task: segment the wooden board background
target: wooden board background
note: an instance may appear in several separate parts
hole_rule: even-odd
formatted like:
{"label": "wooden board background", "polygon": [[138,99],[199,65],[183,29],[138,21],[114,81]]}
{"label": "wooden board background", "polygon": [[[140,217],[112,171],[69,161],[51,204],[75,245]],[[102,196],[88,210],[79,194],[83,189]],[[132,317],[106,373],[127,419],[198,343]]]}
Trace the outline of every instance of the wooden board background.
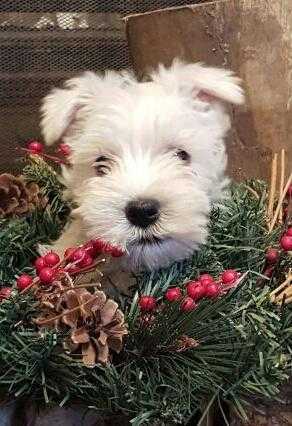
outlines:
{"label": "wooden board background", "polygon": [[272,154],[284,147],[288,153],[287,172],[292,169],[292,115],[291,111],[292,91],[292,0],[226,0],[185,7],[163,10],[150,13],[130,16],[126,18],[127,34],[134,68],[140,77],[144,75],[148,69],[155,68],[158,63],[170,64],[174,57],[179,57],[189,61],[202,61],[210,65],[222,66],[232,68],[243,79],[247,97],[246,107],[234,108],[232,112],[234,126],[228,142],[229,160],[229,171],[234,178],[241,179],[253,176],[267,178],[270,172],[270,162]]}

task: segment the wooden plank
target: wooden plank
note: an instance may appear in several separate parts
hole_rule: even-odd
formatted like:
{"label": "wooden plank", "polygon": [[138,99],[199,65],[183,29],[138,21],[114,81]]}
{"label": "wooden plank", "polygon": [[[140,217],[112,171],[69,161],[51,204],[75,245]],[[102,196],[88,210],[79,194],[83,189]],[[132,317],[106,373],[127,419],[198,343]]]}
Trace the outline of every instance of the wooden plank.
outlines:
{"label": "wooden plank", "polygon": [[269,174],[271,154],[283,148],[287,150],[288,161],[287,172],[292,169],[292,114],[291,110],[292,94],[292,0],[227,0],[186,7],[177,8],[126,17],[127,33],[133,64],[137,73],[140,77],[150,68],[156,67],[159,62],[169,65],[175,56],[190,61],[202,61],[211,65],[229,67],[242,77],[247,95],[247,103],[245,107],[234,109],[233,114],[234,125],[228,146],[230,162],[229,169],[232,176],[239,179],[253,176],[267,178]]}

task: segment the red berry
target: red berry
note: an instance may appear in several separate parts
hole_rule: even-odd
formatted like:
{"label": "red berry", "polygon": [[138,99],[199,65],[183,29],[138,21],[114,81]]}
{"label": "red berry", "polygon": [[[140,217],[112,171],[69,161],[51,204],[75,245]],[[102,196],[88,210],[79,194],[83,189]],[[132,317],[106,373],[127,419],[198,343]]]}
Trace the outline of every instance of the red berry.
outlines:
{"label": "red berry", "polygon": [[75,262],[80,262],[87,254],[85,249],[80,247],[75,250],[74,251],[70,257],[70,261],[71,260]]}
{"label": "red berry", "polygon": [[106,243],[104,243],[102,251],[103,251],[103,253],[111,254],[114,247],[110,244]]}
{"label": "red berry", "polygon": [[88,255],[94,258],[96,255],[97,254],[93,243],[92,241],[89,241],[83,245],[83,249],[85,250]]}
{"label": "red berry", "polygon": [[57,154],[58,153],[66,157],[67,155],[68,157],[71,153],[71,149],[69,145],[64,143],[61,143],[58,148],[57,150]]}
{"label": "red berry", "polygon": [[34,265],[35,267],[37,272],[38,272],[46,266],[47,266],[43,257],[39,257],[35,260]]}
{"label": "red berry", "polygon": [[152,311],[156,306],[156,299],[152,296],[148,296],[144,295],[140,297],[139,301],[139,305],[141,310],[147,312]]}
{"label": "red berry", "polygon": [[113,257],[121,257],[124,255],[124,251],[121,248],[117,247],[113,247],[111,251],[112,258]]}
{"label": "red berry", "polygon": [[286,232],[285,235],[291,237],[292,237],[292,227],[289,227]]}
{"label": "red berry", "polygon": [[86,255],[79,261],[81,262],[78,262],[78,266],[81,268],[90,266],[93,262],[93,258],[88,254],[84,254]]}
{"label": "red berry", "polygon": [[180,288],[178,287],[173,287],[175,288],[170,288],[166,291],[165,296],[166,299],[171,302],[176,301],[177,301],[181,298],[182,294],[182,292]]}
{"label": "red berry", "polygon": [[57,253],[53,252],[50,252],[46,254],[43,259],[47,266],[53,266],[57,265],[60,261],[60,258]]}
{"label": "red berry", "polygon": [[205,279],[209,279],[210,281],[214,281],[214,279],[211,275],[206,273],[207,274],[204,274],[200,275],[199,279],[200,281]]}
{"label": "red berry", "polygon": [[2,287],[0,290],[0,301],[1,301],[10,297],[12,292],[12,289],[9,287]]}
{"label": "red berry", "polygon": [[201,281],[192,281],[187,284],[187,293],[189,297],[196,301],[203,297],[205,294],[205,289],[206,285],[201,283]]}
{"label": "red berry", "polygon": [[285,235],[281,238],[280,243],[280,244],[283,250],[288,251],[292,251],[292,237],[287,235]]}
{"label": "red berry", "polygon": [[23,290],[28,287],[28,286],[32,284],[33,280],[33,279],[30,275],[26,274],[22,274],[17,280],[17,286],[19,290]]}
{"label": "red berry", "polygon": [[288,198],[292,197],[292,183],[288,188],[286,193],[286,197]]}
{"label": "red berry", "polygon": [[220,287],[217,283],[213,282],[215,283],[211,283],[206,286],[205,293],[206,297],[211,298],[215,298],[219,296],[220,292]]}
{"label": "red berry", "polygon": [[237,272],[235,270],[229,269],[231,270],[227,270],[222,273],[221,278],[223,284],[231,284],[235,282],[237,278]]}
{"label": "red berry", "polygon": [[38,275],[40,279],[41,282],[45,284],[51,284],[54,280],[56,276],[57,272],[56,270],[50,267],[45,267],[40,271]]}
{"label": "red berry", "polygon": [[37,141],[33,140],[34,141],[30,141],[27,145],[27,148],[31,153],[36,154],[42,153],[44,151],[44,147],[43,144]]}
{"label": "red berry", "polygon": [[197,305],[193,299],[189,297],[187,297],[182,301],[181,305],[181,309],[183,312],[187,312],[191,311],[195,309]]}
{"label": "red berry", "polygon": [[279,258],[279,253],[277,249],[270,248],[266,251],[266,255],[265,256],[267,261],[271,264],[273,264],[277,262]]}
{"label": "red berry", "polygon": [[209,284],[210,283],[214,282],[214,280],[212,276],[208,274],[204,274],[199,277],[199,281],[205,286]]}
{"label": "red berry", "polygon": [[64,253],[64,257],[68,260],[72,260],[73,254],[77,249],[76,247],[70,247],[66,249]]}
{"label": "red berry", "polygon": [[92,243],[96,251],[96,253],[101,253],[103,250],[106,244],[101,240],[99,239],[94,239],[96,240],[92,240]]}
{"label": "red berry", "polygon": [[263,275],[269,278],[271,278],[273,274],[274,268],[275,267],[270,266],[268,267],[267,267],[263,273]]}

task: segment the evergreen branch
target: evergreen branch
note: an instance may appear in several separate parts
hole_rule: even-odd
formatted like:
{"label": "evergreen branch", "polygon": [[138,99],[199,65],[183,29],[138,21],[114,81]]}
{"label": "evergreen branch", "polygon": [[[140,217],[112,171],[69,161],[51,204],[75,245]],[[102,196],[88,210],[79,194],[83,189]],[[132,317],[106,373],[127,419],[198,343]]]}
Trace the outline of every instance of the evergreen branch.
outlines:
{"label": "evergreen branch", "polygon": [[[276,306],[270,302],[270,290],[279,284],[291,261],[287,256],[282,256],[272,278],[261,281],[265,260],[263,255],[267,247],[275,245],[283,229],[278,228],[269,234],[266,227],[267,190],[263,182],[251,181],[244,185],[233,185],[229,197],[212,211],[209,238],[206,244],[189,259],[157,272],[145,273],[138,276],[138,291],[132,300],[125,299],[125,303],[129,333],[124,351],[113,358],[113,364],[87,369],[80,360],[80,356],[64,352],[63,344],[67,336],[57,330],[39,330],[32,320],[39,315],[39,307],[31,293],[19,294],[14,290],[12,297],[0,304],[0,390],[2,394],[19,397],[28,396],[42,403],[64,405],[79,399],[105,415],[121,412],[129,416],[133,425],[138,426],[147,424],[156,425],[184,424],[187,419],[197,413],[199,419],[202,402],[214,399],[230,401],[241,416],[245,416],[244,406],[250,397],[276,398],[281,384],[290,376],[292,363],[292,309],[290,305]],[[0,221],[0,279],[4,282],[13,282],[15,274],[28,269],[37,244],[57,237],[66,220],[70,207],[62,198],[63,187],[54,171],[40,158],[34,157],[24,171],[27,180],[38,183],[48,200],[46,210],[37,210],[27,217]],[[160,303],[167,288],[174,285],[184,286],[187,281],[196,278],[202,273],[220,274],[227,267],[248,273],[239,286],[217,300],[202,301],[193,312],[181,313],[179,302],[158,311],[150,326],[143,325],[137,301],[139,293],[155,295]],[[198,343],[193,347],[180,351],[177,344],[183,334]]]}
{"label": "evergreen branch", "polygon": [[15,279],[15,275],[31,271],[30,263],[37,255],[37,245],[50,243],[50,241],[57,239],[68,217],[70,210],[70,204],[62,199],[62,194],[64,187],[59,181],[57,173],[45,162],[39,156],[31,156],[27,165],[24,169],[24,178],[29,182],[34,182],[38,184],[44,196],[48,198],[48,203],[45,208],[38,208],[25,217],[15,218],[11,220],[4,219],[0,220],[0,282],[5,285],[13,283]]}

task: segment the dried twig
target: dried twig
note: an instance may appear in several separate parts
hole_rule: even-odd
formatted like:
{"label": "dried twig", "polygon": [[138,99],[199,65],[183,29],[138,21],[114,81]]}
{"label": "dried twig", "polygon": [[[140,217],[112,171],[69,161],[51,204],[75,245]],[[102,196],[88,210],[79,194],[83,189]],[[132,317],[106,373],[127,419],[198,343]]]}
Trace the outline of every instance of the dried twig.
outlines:
{"label": "dried twig", "polygon": [[274,203],[276,190],[277,176],[278,155],[277,153],[276,153],[275,153],[272,161],[271,170],[271,180],[269,196],[268,205],[267,216],[269,221],[272,220],[273,214]]}
{"label": "dried twig", "polygon": [[270,293],[270,298],[272,302],[279,304],[286,303],[290,303],[292,300],[292,269],[290,269],[287,276],[285,281]]}
{"label": "dried twig", "polygon": [[290,185],[292,182],[292,173],[291,173],[282,193],[279,199],[278,204],[276,210],[269,227],[269,232],[271,232],[273,230],[277,220],[279,213],[279,212],[282,207],[282,205],[288,189]]}
{"label": "dried twig", "polygon": [[49,155],[45,153],[37,153],[35,154],[28,149],[26,148],[21,147],[16,149],[19,150],[26,152],[27,154],[34,155],[38,155],[39,157],[47,159],[52,161],[58,164],[62,164],[67,166],[71,166],[71,164],[68,160],[60,158],[55,156]]}
{"label": "dried twig", "polygon": [[244,186],[258,201],[259,199],[260,198],[258,193],[252,188],[249,185],[245,184],[244,185]]}
{"label": "dried twig", "polygon": [[[100,259],[99,259],[90,265],[79,269],[77,271],[71,272],[70,271],[70,276],[66,269],[64,270],[64,274],[69,281],[71,285],[71,287],[74,286],[73,283],[71,276],[88,273],[96,270],[97,265],[104,263],[106,261],[104,258]],[[27,292],[33,287],[41,283],[39,277],[35,277],[30,285],[21,291],[21,295]],[[67,258],[63,258],[54,268],[57,272],[57,268],[60,266],[64,266]],[[70,268],[70,266],[74,264],[73,262],[72,264],[68,264],[65,268]],[[97,272],[99,275],[101,274],[98,270]]]}
{"label": "dried twig", "polygon": [[[283,148],[281,151],[280,170],[280,175],[279,194],[279,200],[284,190],[285,178],[285,151]],[[283,223],[283,209],[280,209],[279,212],[279,219],[280,223]]]}

